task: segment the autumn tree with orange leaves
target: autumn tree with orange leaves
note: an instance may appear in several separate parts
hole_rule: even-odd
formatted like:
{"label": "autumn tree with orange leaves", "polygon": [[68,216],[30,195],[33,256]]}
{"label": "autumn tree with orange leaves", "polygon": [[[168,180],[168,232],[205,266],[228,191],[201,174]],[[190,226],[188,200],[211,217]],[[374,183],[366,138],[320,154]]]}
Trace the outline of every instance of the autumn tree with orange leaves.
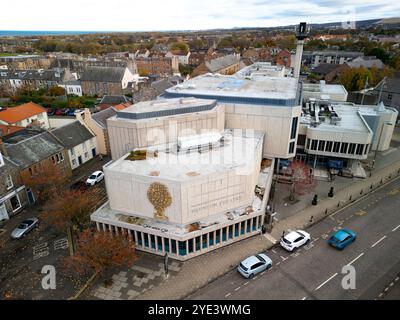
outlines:
{"label": "autumn tree with orange leaves", "polygon": [[43,207],[44,211],[41,215],[41,217],[45,223],[62,232],[66,232],[68,236],[70,247],[70,252],[72,256],[74,252],[74,234],[89,226],[90,220],[90,215],[94,210],[96,205],[100,203],[102,197],[98,187],[94,187],[85,192],[80,191],[62,190],[58,190],[46,203]]}
{"label": "autumn tree with orange leaves", "polygon": [[96,231],[89,229],[85,229],[79,236],[77,242],[77,249],[75,255],[65,258],[64,262],[64,266],[80,274],[83,274],[89,271],[94,271],[99,274],[104,274],[105,271],[113,267],[131,266],[136,259],[134,242],[125,235],[121,234],[117,235],[104,231]]}

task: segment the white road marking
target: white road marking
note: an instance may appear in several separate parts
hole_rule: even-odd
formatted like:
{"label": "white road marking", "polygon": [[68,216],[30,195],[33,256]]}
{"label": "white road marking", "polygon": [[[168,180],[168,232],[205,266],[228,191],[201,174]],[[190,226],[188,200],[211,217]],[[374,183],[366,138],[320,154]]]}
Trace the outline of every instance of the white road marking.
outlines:
{"label": "white road marking", "polygon": [[235,291],[238,291],[241,287],[240,286],[236,288]]}
{"label": "white road marking", "polygon": [[62,238],[54,241],[54,250],[64,249],[68,248],[68,240],[65,236],[65,238]]}
{"label": "white road marking", "polygon": [[248,282],[247,282],[243,284],[245,285],[243,286],[245,286],[250,283]]}
{"label": "white road marking", "polygon": [[259,276],[256,276],[252,279],[256,280],[258,277]]}
{"label": "white road marking", "polygon": [[275,238],[268,234],[264,234],[264,237],[274,244],[278,243],[277,242],[277,240]]}
{"label": "white road marking", "polygon": [[348,266],[352,264],[362,256],[364,255],[364,252],[362,253],[354,259],[352,261],[345,266]]}
{"label": "white road marking", "polygon": [[289,258],[285,257],[287,258],[280,256],[283,261],[287,260]]}
{"label": "white road marking", "polygon": [[306,300],[307,297],[304,297],[300,300]]}
{"label": "white road marking", "polygon": [[265,274],[265,271],[264,271],[260,274],[263,275]]}
{"label": "white road marking", "polygon": [[399,225],[393,229],[392,232],[396,231],[399,227],[400,229],[400,225]]}
{"label": "white road marking", "polygon": [[229,297],[231,294],[232,293],[229,293],[225,295],[225,298]]}
{"label": "white road marking", "polygon": [[276,254],[276,251],[272,249],[272,252]]}
{"label": "white road marking", "polygon": [[275,264],[278,265],[282,262],[278,262],[278,263]]}
{"label": "white road marking", "polygon": [[371,248],[373,248],[374,247],[386,238],[386,235],[384,236],[372,245]]}
{"label": "white road marking", "polygon": [[336,276],[337,276],[338,273],[336,273],[328,279],[317,287],[315,290],[316,291],[319,289],[331,280]]}

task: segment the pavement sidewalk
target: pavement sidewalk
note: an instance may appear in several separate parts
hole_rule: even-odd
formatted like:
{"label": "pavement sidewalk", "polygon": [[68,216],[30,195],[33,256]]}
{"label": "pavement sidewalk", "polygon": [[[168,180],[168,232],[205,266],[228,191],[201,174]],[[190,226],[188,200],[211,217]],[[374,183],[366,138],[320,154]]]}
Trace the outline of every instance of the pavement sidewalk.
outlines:
{"label": "pavement sidewalk", "polygon": [[394,178],[400,175],[400,162],[398,161],[373,172],[372,176],[352,184],[342,189],[335,194],[333,198],[327,198],[322,200],[315,206],[310,206],[300,211],[295,215],[291,216],[276,223],[273,228],[271,233],[252,237],[192,259],[183,263],[179,272],[165,280],[157,286],[140,295],[135,299],[150,299],[159,300],[182,299],[236,267],[239,262],[248,256],[255,253],[263,251],[272,247],[282,234],[282,232],[291,229],[306,228],[324,218],[328,215],[354,202]]}

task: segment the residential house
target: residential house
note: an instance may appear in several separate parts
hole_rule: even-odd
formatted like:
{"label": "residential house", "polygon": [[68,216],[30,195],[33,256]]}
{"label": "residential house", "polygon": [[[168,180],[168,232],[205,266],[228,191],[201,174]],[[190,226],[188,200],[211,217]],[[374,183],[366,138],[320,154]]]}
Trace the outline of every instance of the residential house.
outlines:
{"label": "residential house", "polygon": [[60,87],[64,88],[65,92],[69,95],[82,96],[82,89],[81,84],[79,80],[69,80],[71,81],[66,81],[59,84],[59,88]]}
{"label": "residential house", "polygon": [[385,65],[380,59],[378,59],[374,56],[364,56],[362,57],[358,57],[346,63],[349,67],[354,68],[364,67],[365,68],[370,69],[373,67],[380,69],[384,69]]}
{"label": "residential house", "polygon": [[103,110],[92,114],[87,108],[84,113],[77,113],[76,118],[93,132],[95,136],[97,147],[97,151],[99,154],[106,155],[110,154],[111,152],[108,135],[107,125],[106,120],[113,116],[117,114],[117,109],[113,107],[108,108]]}
{"label": "residential house", "polygon": [[19,167],[22,184],[31,187],[35,195],[38,185],[38,181],[42,181],[46,174],[59,174],[63,179],[67,179],[72,175],[68,154],[64,147],[52,134],[47,131],[34,129],[25,129],[3,138],[3,153]]}
{"label": "residential house", "polygon": [[103,110],[107,109],[112,106],[120,105],[121,104],[125,104],[129,105],[131,104],[131,100],[125,96],[121,95],[105,95],[101,100],[97,106],[98,109]]}
{"label": "residential house", "polygon": [[106,67],[92,66],[85,69],[81,78],[80,78],[82,90],[83,94],[92,96],[117,95],[122,95],[129,91],[128,86],[130,82],[138,82],[138,75],[133,73],[129,68],[117,67]]}
{"label": "residential house", "polygon": [[9,85],[12,91],[24,86],[34,89],[44,88],[48,89],[52,87],[57,86],[64,81],[75,80],[75,78],[71,72],[67,69],[58,69],[52,69],[44,70],[46,69],[30,70],[18,70],[8,71],[6,76],[9,82]]}
{"label": "residential house", "polygon": [[168,77],[175,74],[179,73],[179,62],[177,56],[167,57],[165,55],[158,53],[160,54],[153,54],[147,57],[139,57],[135,59],[137,65],[138,71],[141,76],[156,76],[161,78],[164,77]]}
{"label": "residential house", "polygon": [[332,83],[334,81],[339,78],[342,73],[351,68],[346,64],[327,64],[323,63],[325,64],[319,64],[316,68],[312,70],[312,73],[316,75],[317,80],[324,80],[328,83]]}
{"label": "residential house", "polygon": [[205,61],[196,68],[193,72],[192,76],[195,76],[208,73],[217,73],[225,75],[230,75],[236,72],[240,69],[240,54],[231,54],[228,55]]}
{"label": "residential house", "polygon": [[363,52],[358,52],[342,51],[339,50],[335,51],[303,51],[303,57],[306,61],[306,63],[312,67],[316,67],[320,64],[324,63],[333,64],[343,64],[354,59],[355,58],[364,56]]}
{"label": "residential house", "polygon": [[187,65],[189,64],[189,60],[191,53],[189,50],[187,53],[182,50],[171,50],[173,51],[169,51],[165,56],[166,57],[171,57],[176,56],[178,59],[179,64]]}
{"label": "residential house", "polygon": [[65,148],[68,152],[68,156],[70,161],[72,171],[88,161],[92,159],[97,155],[98,151],[97,143],[95,135],[83,124],[77,120],[73,122],[50,131],[50,132]]}
{"label": "residential house", "polygon": [[46,129],[50,128],[50,126],[47,114],[46,109],[35,103],[31,102],[14,107],[10,107],[0,112],[0,124],[11,126],[27,127],[30,126],[37,126],[41,128]]}
{"label": "residential house", "polygon": [[140,49],[135,52],[135,58],[145,58],[149,56],[150,55],[150,51],[146,49]]}
{"label": "residential house", "polygon": [[[28,202],[28,197],[27,190],[25,186],[22,182],[20,174],[18,165],[8,158],[0,153],[0,221],[4,220],[8,220],[10,217],[19,212],[25,207]],[[30,196],[30,201],[34,202],[34,198],[32,192],[28,189]],[[3,150],[3,144],[0,140],[1,148]]]}
{"label": "residential house", "polygon": [[291,54],[287,50],[283,50],[276,54],[275,58],[275,62],[277,65],[281,65],[287,67],[288,69],[291,65]]}

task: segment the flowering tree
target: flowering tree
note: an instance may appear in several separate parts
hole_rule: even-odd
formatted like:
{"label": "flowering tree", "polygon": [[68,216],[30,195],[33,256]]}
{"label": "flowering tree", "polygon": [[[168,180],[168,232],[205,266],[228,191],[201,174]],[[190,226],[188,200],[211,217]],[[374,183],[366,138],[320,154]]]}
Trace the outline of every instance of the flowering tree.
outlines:
{"label": "flowering tree", "polygon": [[290,164],[288,169],[288,173],[291,177],[292,181],[291,180],[290,194],[289,199],[294,201],[295,194],[302,195],[307,194],[313,191],[316,186],[316,182],[313,178],[310,168],[302,161],[297,160],[293,160]]}

